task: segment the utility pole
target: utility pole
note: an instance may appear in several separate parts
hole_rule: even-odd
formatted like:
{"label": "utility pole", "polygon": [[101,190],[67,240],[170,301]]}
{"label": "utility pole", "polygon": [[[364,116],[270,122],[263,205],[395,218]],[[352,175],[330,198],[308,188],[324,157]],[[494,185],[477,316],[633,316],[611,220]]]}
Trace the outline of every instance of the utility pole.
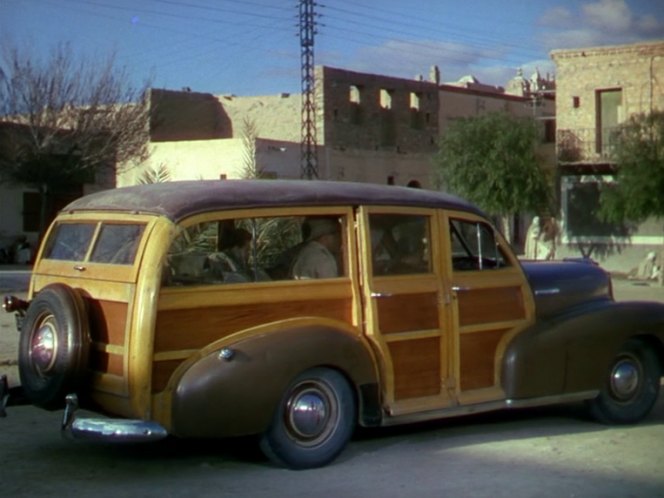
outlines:
{"label": "utility pole", "polygon": [[308,179],[318,178],[317,144],[316,131],[316,109],[314,63],[314,36],[316,32],[315,9],[316,3],[312,0],[300,0],[299,7],[299,22],[301,57],[301,79],[302,91],[301,122],[301,177]]}

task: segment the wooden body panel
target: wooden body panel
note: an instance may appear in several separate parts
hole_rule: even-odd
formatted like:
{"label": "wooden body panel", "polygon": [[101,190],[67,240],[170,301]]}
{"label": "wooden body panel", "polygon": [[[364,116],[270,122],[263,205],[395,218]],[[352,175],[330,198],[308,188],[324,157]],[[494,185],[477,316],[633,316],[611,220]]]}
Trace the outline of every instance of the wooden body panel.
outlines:
{"label": "wooden body panel", "polygon": [[[267,324],[308,316],[329,319],[353,325],[353,295],[349,278],[336,281],[318,282],[314,281],[300,282],[279,282],[263,284],[263,292],[280,299],[256,300],[253,292],[238,292],[238,288],[221,287],[207,290],[207,297],[200,307],[188,307],[188,297],[199,297],[201,289],[164,289],[155,329],[152,393],[165,389],[170,376],[183,361],[207,345],[243,331]],[[230,302],[234,304],[220,304]]]}

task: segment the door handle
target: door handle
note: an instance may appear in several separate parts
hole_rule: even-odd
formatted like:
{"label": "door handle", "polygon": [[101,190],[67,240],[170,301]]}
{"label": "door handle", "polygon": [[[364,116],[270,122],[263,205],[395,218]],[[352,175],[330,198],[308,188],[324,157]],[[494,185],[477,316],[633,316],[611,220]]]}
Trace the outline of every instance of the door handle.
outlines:
{"label": "door handle", "polygon": [[454,292],[462,292],[471,290],[471,288],[463,286],[452,286],[451,289]]}
{"label": "door handle", "polygon": [[371,297],[374,298],[379,298],[392,297],[392,295],[393,294],[389,293],[371,292]]}

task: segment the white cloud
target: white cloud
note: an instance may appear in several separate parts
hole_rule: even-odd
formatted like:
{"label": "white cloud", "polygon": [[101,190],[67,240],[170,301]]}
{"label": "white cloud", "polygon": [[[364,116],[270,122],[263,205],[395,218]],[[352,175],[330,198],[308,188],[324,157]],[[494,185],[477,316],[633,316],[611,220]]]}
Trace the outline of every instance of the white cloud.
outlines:
{"label": "white cloud", "polygon": [[502,85],[510,78],[515,74],[516,68],[507,67],[499,61],[505,60],[506,53],[498,47],[477,47],[457,43],[426,40],[410,41],[391,40],[382,44],[361,48],[350,60],[346,60],[337,53],[325,53],[317,58],[317,64],[335,65],[357,71],[406,78],[414,78],[421,74],[427,80],[431,66],[436,65],[441,69],[441,81],[454,81],[465,75],[472,74],[484,83]]}
{"label": "white cloud", "polygon": [[571,11],[563,7],[554,7],[546,11],[539,19],[539,24],[545,29],[542,40],[547,50],[562,48],[583,47],[628,43],[664,36],[664,23],[652,15],[635,15],[625,0],[598,0],[583,3],[579,6],[577,11]]}
{"label": "white cloud", "polygon": [[624,0],[599,0],[598,2],[586,4],[582,6],[583,17],[592,28],[600,30],[607,30],[614,33],[624,33],[629,31],[634,24],[633,16]]}

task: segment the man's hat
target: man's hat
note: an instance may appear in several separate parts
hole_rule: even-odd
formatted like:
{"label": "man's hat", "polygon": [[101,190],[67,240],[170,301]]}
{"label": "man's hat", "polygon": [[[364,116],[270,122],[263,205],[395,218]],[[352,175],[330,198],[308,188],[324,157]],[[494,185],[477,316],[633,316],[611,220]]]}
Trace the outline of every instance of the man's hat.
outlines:
{"label": "man's hat", "polygon": [[307,223],[310,229],[308,240],[314,240],[324,235],[338,233],[339,229],[339,224],[338,222],[328,218],[315,218],[307,220]]}

